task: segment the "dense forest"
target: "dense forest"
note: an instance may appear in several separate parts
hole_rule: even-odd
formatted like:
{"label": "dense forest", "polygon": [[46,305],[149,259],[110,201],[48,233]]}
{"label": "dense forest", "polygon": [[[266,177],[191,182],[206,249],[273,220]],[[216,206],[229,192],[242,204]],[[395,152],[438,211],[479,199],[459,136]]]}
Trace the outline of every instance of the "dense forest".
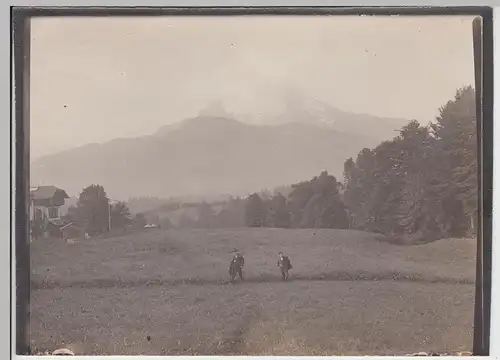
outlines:
{"label": "dense forest", "polygon": [[355,159],[350,158],[345,161],[343,183],[325,172],[309,180],[276,190],[273,195],[268,192],[254,193],[244,199],[231,199],[216,213],[207,202],[199,206],[197,219],[180,225],[191,227],[241,227],[320,228],[349,228],[369,231],[410,242],[429,241],[437,238],[462,236],[474,234],[477,217],[477,149],[475,103],[475,93],[471,86],[458,89],[455,98],[441,108],[439,117],[431,124],[425,126],[413,120],[400,130],[398,135],[390,141],[383,142],[373,149],[362,149]]}

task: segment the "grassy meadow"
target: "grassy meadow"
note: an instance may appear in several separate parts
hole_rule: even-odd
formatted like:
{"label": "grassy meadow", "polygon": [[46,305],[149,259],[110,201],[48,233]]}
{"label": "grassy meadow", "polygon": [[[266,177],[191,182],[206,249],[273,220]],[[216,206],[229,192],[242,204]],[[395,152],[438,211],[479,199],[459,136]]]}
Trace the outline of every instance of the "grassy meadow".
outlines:
{"label": "grassy meadow", "polygon": [[[82,355],[398,355],[420,351],[466,351],[472,348],[476,242],[470,239],[447,239],[423,245],[401,246],[377,241],[374,234],[344,230],[227,229],[207,230],[156,230],[131,233],[111,238],[82,240],[67,244],[59,240],[42,240],[32,243],[31,339],[33,348],[39,352],[65,346]],[[244,282],[228,283],[228,266],[235,250],[242,252],[246,261]],[[279,250],[289,255],[293,265],[289,282],[281,282],[276,263]]]}

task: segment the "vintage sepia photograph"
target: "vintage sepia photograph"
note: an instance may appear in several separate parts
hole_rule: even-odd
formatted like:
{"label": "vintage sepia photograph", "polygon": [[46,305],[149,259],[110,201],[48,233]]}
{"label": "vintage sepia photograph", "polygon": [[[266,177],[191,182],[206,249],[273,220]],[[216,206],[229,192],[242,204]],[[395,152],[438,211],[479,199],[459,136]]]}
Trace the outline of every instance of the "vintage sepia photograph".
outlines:
{"label": "vintage sepia photograph", "polygon": [[30,123],[29,225],[31,268],[29,343],[33,354],[120,355],[472,355],[473,346],[478,216],[478,140],[472,16],[359,16],[355,15],[331,16],[166,16],[34,17],[30,19],[29,110]]}

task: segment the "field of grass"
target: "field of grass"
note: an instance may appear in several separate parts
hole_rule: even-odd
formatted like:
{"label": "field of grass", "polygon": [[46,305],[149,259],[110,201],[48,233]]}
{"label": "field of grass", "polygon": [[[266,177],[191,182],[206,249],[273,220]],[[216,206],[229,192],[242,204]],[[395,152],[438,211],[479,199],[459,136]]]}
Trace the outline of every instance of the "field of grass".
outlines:
{"label": "field of grass", "polygon": [[[419,351],[468,351],[472,346],[475,263],[475,241],[468,239],[450,239],[419,246],[399,246],[376,241],[373,234],[353,231],[327,230],[240,229],[216,230],[159,230],[127,234],[120,237],[84,240],[71,244],[55,240],[42,240],[32,244],[31,338],[34,349],[43,350],[65,346],[82,355],[238,355],[397,355]],[[229,284],[227,269],[235,248],[244,253],[246,282]],[[289,282],[281,283],[276,263],[278,251],[288,253],[294,266]]]}

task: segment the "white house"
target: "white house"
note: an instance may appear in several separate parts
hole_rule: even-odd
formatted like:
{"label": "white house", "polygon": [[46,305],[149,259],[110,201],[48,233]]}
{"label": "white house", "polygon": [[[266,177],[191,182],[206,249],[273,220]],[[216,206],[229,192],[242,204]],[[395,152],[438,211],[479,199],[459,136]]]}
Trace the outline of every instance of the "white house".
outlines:
{"label": "white house", "polygon": [[[45,235],[53,229],[57,232],[63,224],[60,218],[60,214],[59,209],[69,197],[65,191],[54,186],[39,186],[30,188],[30,222],[38,222],[42,227],[44,234],[39,235]],[[38,237],[39,233],[34,236]]]}

